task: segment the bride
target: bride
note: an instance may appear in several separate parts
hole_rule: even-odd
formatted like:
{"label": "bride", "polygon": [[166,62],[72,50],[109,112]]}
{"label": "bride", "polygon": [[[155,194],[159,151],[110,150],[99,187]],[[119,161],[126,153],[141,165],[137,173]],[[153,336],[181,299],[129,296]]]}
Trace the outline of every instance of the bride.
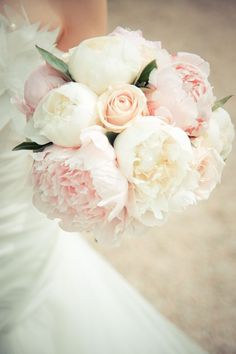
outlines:
{"label": "bride", "polygon": [[[31,192],[27,178],[30,167],[29,156],[21,152],[12,152],[12,147],[22,140],[21,133],[25,121],[10,102],[10,97],[17,93],[22,94],[24,80],[39,63],[40,59],[34,47],[35,43],[49,50],[66,50],[85,38],[105,33],[106,15],[106,4],[105,0],[69,1],[57,0],[34,2],[26,0],[20,2],[14,1],[6,1],[0,5],[0,71],[0,183],[1,193],[0,216],[0,354],[176,354],[200,354],[205,352],[153,309],[116,271],[88,246],[86,242],[77,234],[68,234],[35,210],[31,203]],[[61,29],[59,35],[55,29],[59,25]],[[57,37],[57,48],[53,45]],[[44,28],[48,23],[50,30]],[[34,23],[40,23],[40,27]]]}

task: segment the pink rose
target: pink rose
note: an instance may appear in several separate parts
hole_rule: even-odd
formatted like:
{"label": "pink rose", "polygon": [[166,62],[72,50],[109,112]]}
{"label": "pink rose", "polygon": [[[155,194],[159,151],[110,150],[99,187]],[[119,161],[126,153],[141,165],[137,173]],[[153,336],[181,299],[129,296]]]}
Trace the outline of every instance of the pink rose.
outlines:
{"label": "pink rose", "polygon": [[81,146],[79,149],[67,148],[62,148],[55,146],[45,149],[43,153],[34,154],[35,159],[33,167],[34,202],[37,208],[48,215],[51,218],[59,218],[62,228],[69,231],[93,231],[97,238],[111,243],[116,241],[124,230],[124,226],[126,217],[126,211],[125,206],[127,202],[128,194],[128,182],[116,166],[116,157],[113,149],[103,132],[102,127],[94,126],[84,130],[81,136]]}
{"label": "pink rose", "polygon": [[218,183],[220,183],[223,170],[225,164],[223,160],[215,149],[202,147],[203,146],[199,146],[194,149],[194,169],[198,174],[198,186],[195,192],[198,200],[203,200],[208,199],[209,196]]}
{"label": "pink rose", "polygon": [[48,65],[47,64],[43,64],[33,71],[25,83],[24,92],[24,96],[25,104],[29,112],[33,113],[37,106],[39,102],[49,91],[66,83],[66,81],[60,73]]}
{"label": "pink rose", "polygon": [[168,112],[167,120],[186,131],[191,136],[196,136],[200,135],[202,130],[207,126],[207,122],[211,114],[211,110],[214,100],[212,89],[208,81],[209,69],[208,63],[198,56],[190,53],[179,53],[172,57],[172,62],[161,69],[153,70],[150,76],[150,85],[151,89],[147,94],[149,114],[160,115],[160,110],[163,111],[163,106]]}
{"label": "pink rose", "polygon": [[118,85],[111,87],[104,93],[99,97],[98,104],[98,111],[99,117],[104,127],[114,132],[120,132],[129,126],[134,119],[138,116],[142,115],[147,110],[146,103],[146,98],[144,94],[140,89],[133,85],[125,84],[123,85]]}

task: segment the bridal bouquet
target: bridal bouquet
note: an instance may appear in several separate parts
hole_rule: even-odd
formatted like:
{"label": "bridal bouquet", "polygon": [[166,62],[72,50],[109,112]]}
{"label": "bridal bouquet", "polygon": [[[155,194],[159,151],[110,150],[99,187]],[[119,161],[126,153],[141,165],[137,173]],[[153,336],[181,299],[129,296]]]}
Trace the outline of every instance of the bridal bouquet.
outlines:
{"label": "bridal bouquet", "polygon": [[134,233],[144,228],[164,224],[169,213],[182,210],[200,200],[207,199],[214,188],[220,181],[226,158],[230,154],[234,131],[229,114],[222,107],[231,96],[217,101],[208,80],[209,72],[209,64],[197,55],[184,52],[171,54],[161,47],[161,43],[145,40],[140,31],[130,31],[122,28],[118,28],[109,35],[86,40],[59,58],[41,48],[37,47],[46,63],[33,72],[26,82],[24,98],[17,104],[26,115],[27,121],[25,132],[27,141],[17,146],[14,150],[25,149],[33,150],[32,180],[34,192],[33,200],[36,207],[51,218],[59,219],[62,228],[69,231],[89,231],[95,235],[96,239],[112,243],[117,241],[126,231]]}

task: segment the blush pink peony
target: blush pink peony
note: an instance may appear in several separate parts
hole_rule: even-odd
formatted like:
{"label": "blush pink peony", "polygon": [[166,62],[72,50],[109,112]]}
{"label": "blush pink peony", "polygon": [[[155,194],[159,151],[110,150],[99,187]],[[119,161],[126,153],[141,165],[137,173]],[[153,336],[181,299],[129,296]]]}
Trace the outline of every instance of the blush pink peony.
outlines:
{"label": "blush pink peony", "polygon": [[33,113],[37,106],[39,102],[49,91],[62,85],[66,83],[65,78],[57,71],[50,66],[46,64],[42,64],[35,70],[31,74],[25,83],[24,90],[24,99],[26,107]]}
{"label": "blush pink peony", "polygon": [[42,153],[35,154],[35,159],[33,167],[34,202],[37,208],[48,215],[48,217],[60,219],[60,224],[63,229],[70,231],[94,231],[96,238],[106,242],[113,243],[117,241],[124,230],[126,215],[126,211],[125,206],[127,202],[128,194],[128,182],[116,166],[116,159],[114,150],[103,133],[102,128],[96,126],[85,129],[81,135],[81,147],[77,149],[67,148],[62,148],[55,146],[49,147]]}
{"label": "blush pink peony", "polygon": [[148,104],[149,110],[149,114],[156,115],[163,114],[163,108],[168,111],[166,115],[166,120],[186,131],[189,136],[198,136],[207,125],[208,120],[211,115],[211,111],[214,100],[212,89],[208,81],[209,69],[208,63],[198,56],[190,53],[179,53],[172,57],[171,63],[160,69],[154,70],[150,76],[150,89],[147,93]]}

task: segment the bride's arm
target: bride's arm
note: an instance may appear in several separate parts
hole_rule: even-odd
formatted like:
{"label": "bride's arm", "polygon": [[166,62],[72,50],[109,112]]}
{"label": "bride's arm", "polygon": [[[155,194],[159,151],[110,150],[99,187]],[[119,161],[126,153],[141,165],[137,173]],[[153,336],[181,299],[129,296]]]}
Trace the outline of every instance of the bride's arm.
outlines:
{"label": "bride's arm", "polygon": [[0,13],[3,12],[4,5],[9,5],[20,13],[23,7],[31,23],[38,22],[43,26],[48,24],[50,28],[62,27],[58,40],[58,48],[62,50],[66,50],[76,45],[82,40],[93,36],[97,36],[106,34],[107,18],[107,0],[27,0],[0,0]]}
{"label": "bride's arm", "polygon": [[107,1],[105,0],[59,0],[49,0],[52,6],[58,14],[62,22],[62,29],[60,34],[58,38],[58,48],[62,50],[66,50],[78,44],[82,40],[94,36],[104,35],[106,33],[107,21]]}

